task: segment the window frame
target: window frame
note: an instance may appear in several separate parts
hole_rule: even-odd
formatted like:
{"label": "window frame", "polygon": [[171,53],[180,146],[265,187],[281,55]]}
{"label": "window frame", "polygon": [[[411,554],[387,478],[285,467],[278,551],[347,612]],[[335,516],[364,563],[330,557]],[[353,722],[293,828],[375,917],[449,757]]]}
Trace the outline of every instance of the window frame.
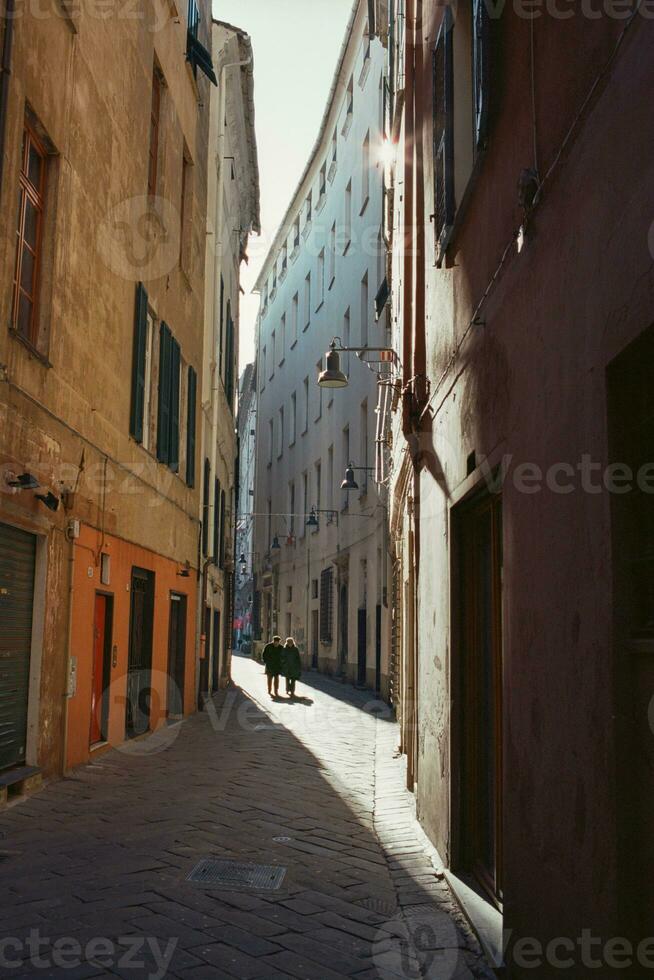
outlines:
{"label": "window frame", "polygon": [[[40,356],[44,356],[38,345],[38,326],[40,307],[39,299],[41,266],[43,257],[45,216],[48,175],[49,154],[47,148],[28,118],[24,118],[23,139],[19,177],[19,211],[16,232],[17,239],[12,298],[11,329],[17,337]],[[25,239],[25,219],[28,200],[36,213],[36,228],[33,248]],[[32,294],[27,293],[22,284],[23,260],[25,248],[33,255],[33,265],[31,282]],[[33,145],[41,162],[40,183],[39,187],[33,184],[29,175],[29,163],[30,149]],[[20,300],[23,293],[31,304],[27,333],[20,327]]]}

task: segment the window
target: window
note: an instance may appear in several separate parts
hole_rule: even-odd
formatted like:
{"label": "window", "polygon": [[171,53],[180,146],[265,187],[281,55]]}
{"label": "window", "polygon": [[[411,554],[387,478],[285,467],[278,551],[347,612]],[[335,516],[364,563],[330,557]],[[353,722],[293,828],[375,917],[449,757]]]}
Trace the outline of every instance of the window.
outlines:
{"label": "window", "polygon": [[369,305],[368,273],[366,271],[361,283],[361,347],[367,346],[368,342]]}
{"label": "window", "polygon": [[200,15],[197,0],[189,0],[187,14],[187,59],[191,66],[194,76],[197,77],[197,69],[200,68],[213,84],[217,86],[217,79],[213,67],[210,52],[199,42],[199,33]]}
{"label": "window", "polygon": [[371,36],[369,22],[366,22],[364,29],[364,33],[362,47],[363,60],[365,62],[370,59],[371,51]]}
{"label": "window", "polygon": [[219,479],[215,478],[214,483],[213,522],[213,543],[212,556],[215,563],[219,562],[220,551],[221,513],[221,485]]}
{"label": "window", "polygon": [[327,494],[326,501],[328,507],[332,507],[334,498],[334,449],[333,444],[329,446],[328,453],[327,476]]}
{"label": "window", "polygon": [[271,466],[273,461],[273,450],[274,428],[274,424],[272,418],[268,420],[268,465]]}
{"label": "window", "polygon": [[328,288],[331,288],[335,280],[336,270],[336,224],[334,223],[330,231],[329,240],[329,260],[328,283]]}
{"label": "window", "polygon": [[288,266],[288,247],[286,241],[282,247],[281,260],[281,272],[282,276],[286,274]]}
{"label": "window", "polygon": [[323,247],[318,255],[317,266],[317,300],[316,311],[321,307],[324,301],[325,289],[325,251]]}
{"label": "window", "polygon": [[297,421],[297,395],[294,391],[291,396],[291,409],[290,420],[289,445],[293,445],[296,441]]}
{"label": "window", "polygon": [[276,358],[277,345],[276,340],[276,331],[273,330],[271,336],[271,359],[269,379],[271,379],[274,377]]}
{"label": "window", "polygon": [[304,379],[303,387],[304,401],[303,428],[302,433],[306,433],[308,429],[309,411],[309,379],[308,377]]}
{"label": "window", "polygon": [[437,40],[433,58],[434,84],[434,219],[436,242],[436,257],[438,266],[442,263],[451,233],[454,218],[453,139],[453,30],[449,8],[446,8],[444,19]]}
{"label": "window", "polygon": [[265,387],[266,376],[267,368],[267,349],[265,344],[262,349],[260,370],[261,372],[261,391],[263,391]]}
{"label": "window", "polygon": [[[346,426],[342,432],[342,451],[341,464],[342,462],[341,471],[344,473],[349,464],[351,458],[350,455],[350,437],[349,426]],[[344,494],[344,502],[343,506],[347,508],[348,500],[348,495],[346,491]]]}
{"label": "window", "polygon": [[267,281],[264,285],[263,291],[262,308],[262,313],[267,309],[269,296],[268,284]]}
{"label": "window", "polygon": [[159,386],[157,437],[157,457],[160,462],[167,464],[173,472],[177,472],[179,468],[180,395],[180,348],[166,323],[162,322],[160,326]]}
{"label": "window", "polygon": [[352,183],[350,179],[345,190],[344,215],[344,244],[343,253],[346,253],[351,243],[352,229]]}
{"label": "window", "polygon": [[272,540],[272,500],[269,498],[267,502],[267,551],[270,552]]}
{"label": "window", "polygon": [[302,506],[301,533],[303,537],[306,533],[306,522],[309,512],[308,487],[308,474],[304,471],[302,478]]}
{"label": "window", "polygon": [[17,230],[17,248],[13,289],[12,327],[19,336],[35,349],[41,349],[44,345],[38,334],[38,299],[40,272],[43,258],[43,234],[45,199],[48,164],[46,148],[39,139],[31,125],[26,121],[24,126],[21,165],[19,177],[19,200]]}
{"label": "window", "polygon": [[231,302],[227,301],[225,321],[226,325],[225,350],[224,365],[225,363],[224,380],[224,386],[225,394],[230,410],[234,412],[235,376],[235,345],[234,324],[231,313]]}
{"label": "window", "polygon": [[145,355],[143,412],[142,446],[148,451],[152,444],[152,435],[151,431],[153,426],[152,397],[152,383],[155,328],[155,318],[153,313],[148,309],[146,324]]}
{"label": "window", "polygon": [[296,503],[295,482],[291,481],[289,485],[289,531],[291,536],[293,536],[295,532],[295,511]]}
{"label": "window", "polygon": [[343,127],[343,135],[346,136],[350,129],[353,117],[354,97],[354,80],[352,76],[348,84],[345,103],[345,119]]}
{"label": "window", "polygon": [[320,581],[320,640],[324,643],[331,643],[333,636],[333,567],[330,566],[321,572]]}
{"label": "window", "polygon": [[182,162],[182,176],[180,210],[180,266],[183,272],[189,277],[191,273],[192,239],[193,221],[193,166],[185,151]]}
{"label": "window", "polygon": [[369,198],[370,170],[370,133],[368,132],[363,143],[362,154],[362,175],[361,214],[365,211]]}
{"label": "window", "polygon": [[319,198],[325,197],[326,192],[326,187],[327,177],[326,179],[327,165],[325,161],[320,169],[319,180]]}
{"label": "window", "polygon": [[[287,586],[287,591],[286,593],[287,597],[287,601],[288,603],[292,602],[293,596],[293,591],[292,586]],[[289,632],[290,634],[290,629]]]}
{"label": "window", "polygon": [[148,375],[152,371],[149,363],[148,350],[152,343],[151,334],[153,327],[153,322],[148,310],[148,295],[142,283],[138,283],[136,289],[132,368],[130,426],[130,434],[138,443],[143,443],[146,431],[149,425],[149,405],[148,409],[148,421],[147,426],[145,418],[146,413],[147,387],[149,383]]}
{"label": "window", "polygon": [[312,220],[312,195],[311,190],[306,197],[305,206],[305,216],[306,214],[305,223],[305,227],[307,227],[311,224]]}
{"label": "window", "polygon": [[284,447],[284,408],[283,406],[278,409],[278,429],[277,452],[277,456],[279,459],[283,455]]}
{"label": "window", "polygon": [[286,326],[286,314],[283,314],[280,321],[279,336],[279,366],[283,364],[285,357]]}
{"label": "window", "polygon": [[311,579],[311,599],[317,599],[319,594],[318,579]]}
{"label": "window", "polygon": [[473,0],[473,38],[474,92],[475,135],[476,151],[482,150],[485,145],[488,134],[489,101],[490,93],[490,73],[489,69],[490,51],[490,25],[489,14],[486,4],[483,0]]}
{"label": "window", "polygon": [[220,533],[219,538],[218,561],[220,568],[224,568],[225,562],[225,531],[226,523],[225,519],[226,515],[226,494],[224,488],[220,495]]}
{"label": "window", "polygon": [[277,287],[277,261],[275,261],[272,270],[272,275],[271,288],[270,292],[271,300],[276,295]]}
{"label": "window", "polygon": [[[343,331],[343,346],[347,348],[351,346],[351,320],[350,309],[348,308],[344,314]],[[343,356],[344,372],[348,376],[350,372],[350,354],[346,352]]]}
{"label": "window", "polygon": [[[360,461],[359,465],[365,468],[368,466],[368,403],[366,398],[361,404],[360,409],[360,421],[359,425],[360,433]],[[362,493],[366,493],[367,489],[368,473],[364,470],[362,473],[363,478],[361,488]]]}
{"label": "window", "polygon": [[205,458],[204,464],[203,483],[202,537],[202,552],[205,557],[208,557],[209,535],[210,507],[210,490],[211,468],[209,459]]}
{"label": "window", "polygon": [[299,215],[295,220],[293,227],[293,249],[294,253],[299,248],[300,244],[300,220]]}
{"label": "window", "polygon": [[332,174],[336,167],[337,163],[337,152],[338,144],[337,133],[337,129],[335,128],[332,135],[331,146],[331,165],[330,169]]}
{"label": "window", "polygon": [[305,308],[304,327],[305,331],[309,327],[311,318],[311,273],[309,272],[305,278],[304,294]]}
{"label": "window", "polygon": [[319,513],[322,505],[322,465],[320,460],[315,465],[315,474],[316,496],[316,508]]}
{"label": "window", "polygon": [[291,347],[296,343],[298,334],[299,301],[299,296],[297,292],[293,296],[291,308]]}
{"label": "window", "polygon": [[155,67],[153,71],[152,82],[150,127],[149,156],[147,193],[150,197],[156,195],[157,185],[160,113],[162,84],[159,71]]}
{"label": "window", "polygon": [[187,412],[187,436],[186,459],[186,482],[189,487],[195,487],[195,466],[196,432],[197,394],[197,375],[193,367],[188,366]]}
{"label": "window", "polygon": [[[322,417],[323,397],[323,388],[317,384],[313,386],[316,393],[316,412],[315,421],[318,421]],[[316,369],[318,378],[322,370],[322,359],[317,362]]]}

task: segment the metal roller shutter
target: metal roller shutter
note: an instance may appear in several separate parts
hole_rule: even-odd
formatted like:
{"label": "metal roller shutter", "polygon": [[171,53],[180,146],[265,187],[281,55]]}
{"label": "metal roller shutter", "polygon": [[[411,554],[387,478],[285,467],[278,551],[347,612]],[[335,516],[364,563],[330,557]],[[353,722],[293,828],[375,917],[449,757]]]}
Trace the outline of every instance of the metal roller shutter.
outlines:
{"label": "metal roller shutter", "polygon": [[16,528],[0,523],[0,769],[25,762],[29,676],[31,646],[36,542],[35,536]]}

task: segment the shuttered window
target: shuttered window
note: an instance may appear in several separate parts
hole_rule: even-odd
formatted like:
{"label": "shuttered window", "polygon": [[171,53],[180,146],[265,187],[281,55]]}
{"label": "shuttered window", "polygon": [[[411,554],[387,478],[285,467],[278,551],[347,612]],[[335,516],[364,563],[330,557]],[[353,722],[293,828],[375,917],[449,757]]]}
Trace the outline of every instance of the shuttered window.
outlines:
{"label": "shuttered window", "polygon": [[451,11],[447,6],[435,48],[433,58],[434,86],[434,217],[437,266],[442,264],[453,226],[455,207],[454,197],[453,106],[453,22]]}
{"label": "shuttered window", "polygon": [[332,639],[333,609],[333,568],[330,567],[322,571],[320,582],[320,641],[326,643],[331,643]]}
{"label": "shuttered window", "polygon": [[228,302],[227,307],[226,332],[225,355],[225,389],[226,397],[231,411],[233,411],[234,395],[234,363],[235,359],[234,340],[234,325],[231,314],[230,304]]}
{"label": "shuttered window", "polygon": [[203,501],[202,524],[202,552],[206,558],[208,554],[209,536],[210,491],[211,468],[209,459],[205,458],[204,464],[203,485]]}
{"label": "shuttered window", "polygon": [[489,100],[490,94],[490,19],[485,0],[473,0],[473,65],[475,128],[476,151],[482,150],[487,140],[488,132]]}
{"label": "shuttered window", "polygon": [[47,173],[47,151],[26,121],[24,131],[21,164],[19,177],[18,214],[16,241],[17,247],[13,288],[13,300],[11,326],[21,338],[36,349],[40,347],[38,333],[38,314],[37,307],[40,267],[42,259],[42,245]]}
{"label": "shuttered window", "polygon": [[146,357],[148,333],[148,295],[142,283],[138,283],[136,289],[133,348],[132,383],[130,422],[130,433],[137,442],[142,443],[144,431],[144,410],[146,390]]}
{"label": "shuttered window", "polygon": [[169,327],[162,321],[160,328],[160,361],[157,444],[157,457],[160,462],[168,464],[173,471],[177,472],[179,468],[180,353],[179,345],[172,335]]}
{"label": "shuttered window", "polygon": [[188,371],[187,410],[187,436],[186,459],[186,482],[189,487],[193,488],[195,485],[195,463],[196,441],[196,414],[197,392],[197,375],[194,369],[189,366]]}
{"label": "shuttered window", "polygon": [[213,553],[214,561],[218,562],[220,558],[220,541],[222,526],[222,516],[220,508],[221,493],[220,488],[220,480],[215,480],[213,491],[213,511],[214,515],[213,524]]}

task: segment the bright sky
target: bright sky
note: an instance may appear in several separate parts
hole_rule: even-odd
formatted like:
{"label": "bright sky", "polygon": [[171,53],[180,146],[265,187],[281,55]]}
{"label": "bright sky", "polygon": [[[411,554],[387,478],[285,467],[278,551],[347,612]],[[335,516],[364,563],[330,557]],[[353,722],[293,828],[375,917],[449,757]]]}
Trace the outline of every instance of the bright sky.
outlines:
{"label": "bright sky", "polygon": [[258,273],[305,166],[318,132],[352,5],[352,0],[214,0],[213,16],[243,29],[252,36],[254,56],[256,119],[261,189],[262,237],[251,241],[249,266],[242,265],[242,284],[245,291],[241,307],[240,370],[254,357],[254,328],[259,298],[250,294]]}

